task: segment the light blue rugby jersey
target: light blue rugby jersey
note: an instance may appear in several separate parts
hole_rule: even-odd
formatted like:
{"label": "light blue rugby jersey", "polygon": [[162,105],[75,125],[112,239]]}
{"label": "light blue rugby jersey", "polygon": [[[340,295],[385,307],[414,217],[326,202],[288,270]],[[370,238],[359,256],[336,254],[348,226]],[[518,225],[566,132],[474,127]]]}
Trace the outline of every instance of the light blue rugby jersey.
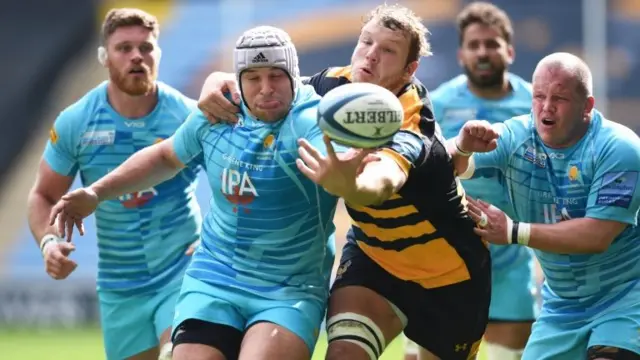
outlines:
{"label": "light blue rugby jersey", "polygon": [[[457,136],[464,123],[470,120],[486,120],[492,123],[499,123],[516,116],[529,113],[532,100],[532,91],[531,84],[516,75],[509,73],[509,79],[512,89],[509,95],[501,99],[489,100],[481,98],[472,93],[467,84],[467,76],[462,74],[440,85],[431,95],[434,108],[434,115],[442,130],[443,135],[447,139]],[[475,198],[484,200],[498,207],[511,216],[513,212],[504,188],[504,179],[497,170],[490,168],[480,169],[473,179],[461,181],[466,193]],[[490,247],[492,255],[492,264],[494,269],[501,269],[517,261],[525,261],[530,258],[530,253],[526,248],[492,245]]]}
{"label": "light blue rugby jersey", "polygon": [[508,193],[514,205],[516,220],[533,223],[554,223],[572,218],[588,217],[598,219],[618,221],[630,225],[613,242],[605,252],[598,254],[558,254],[535,250],[545,274],[546,282],[543,289],[544,311],[565,322],[572,317],[588,317],[604,311],[636,286],[640,276],[640,233],[637,226],[637,218],[640,205],[640,195],[638,191],[640,164],[640,140],[634,132],[626,127],[603,118],[595,109],[589,129],[581,141],[572,147],[564,149],[554,149],[545,147],[535,131],[532,115],[526,115],[514,118],[503,124],[497,150],[487,153],[473,155],[478,169],[492,167],[501,171],[507,180]]}
{"label": "light blue rugby jersey", "polygon": [[322,138],[323,134],[317,126],[317,106],[320,98],[309,85],[299,87],[291,110],[286,118],[275,123],[261,122],[250,116],[244,104],[240,125],[217,124],[211,126],[199,111],[193,113],[173,138],[174,149],[179,159],[184,163],[202,155],[212,191],[209,212],[205,215],[202,247],[193,255],[193,261],[186,274],[213,285],[266,294],[269,298],[279,299],[297,293],[324,298],[327,294],[328,283],[334,254],[327,248],[327,240],[334,232],[333,220],[337,199],[306,178],[296,167],[298,139],[305,138],[322,151],[326,151]]}
{"label": "light blue rugby jersey", "polygon": [[[180,281],[189,260],[184,253],[188,246],[199,238],[201,219],[200,210],[195,197],[197,165],[186,168],[172,179],[144,191],[123,196],[118,199],[100,203],[95,213],[97,230],[99,255],[97,284],[99,290],[138,293],[153,291],[172,281]],[[168,85],[158,82],[158,102],[154,110],[147,116],[133,120],[122,117],[109,105],[107,98],[107,82],[103,82],[61,113],[55,122],[51,137],[44,152],[44,159],[55,172],[67,176],[75,176],[78,171],[84,186],[88,186],[118,166],[137,151],[173,135],[191,112],[197,108],[196,103]]]}

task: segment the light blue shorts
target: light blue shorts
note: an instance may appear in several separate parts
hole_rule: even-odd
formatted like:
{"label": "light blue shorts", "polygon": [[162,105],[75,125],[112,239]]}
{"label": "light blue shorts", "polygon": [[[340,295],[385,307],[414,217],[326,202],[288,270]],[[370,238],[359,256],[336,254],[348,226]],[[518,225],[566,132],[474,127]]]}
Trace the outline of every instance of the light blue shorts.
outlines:
{"label": "light blue shorts", "polygon": [[99,291],[98,296],[100,305],[101,321],[105,349],[108,360],[121,360],[158,346],[161,334],[171,326],[176,302],[178,298],[180,287],[180,280],[175,282],[153,293],[141,295],[120,294],[115,292]]}
{"label": "light blue shorts", "polygon": [[[489,316],[490,321],[534,321],[537,314],[537,303],[535,297],[535,279],[533,269],[533,261],[531,257],[516,260],[499,268],[492,267],[492,289]],[[494,253],[494,246],[489,247],[493,256]]]}
{"label": "light blue shorts", "polygon": [[544,311],[538,321],[533,324],[532,332],[522,358],[524,360],[574,360],[587,359],[587,349],[595,345],[615,347],[630,350],[640,355],[640,298],[636,295],[637,300],[634,304],[626,299],[624,308],[612,308],[615,304],[600,316],[595,316],[592,321],[574,322],[546,321]]}
{"label": "light blue shorts", "polygon": [[211,285],[188,275],[186,275],[183,281],[182,289],[177,304],[173,325],[176,330],[185,320],[194,319],[230,326],[244,332],[252,325],[258,322],[270,322],[282,326],[295,334],[303,340],[312,354],[314,349],[325,312],[326,299],[321,300],[310,296],[274,300],[267,298],[266,295],[229,287]]}

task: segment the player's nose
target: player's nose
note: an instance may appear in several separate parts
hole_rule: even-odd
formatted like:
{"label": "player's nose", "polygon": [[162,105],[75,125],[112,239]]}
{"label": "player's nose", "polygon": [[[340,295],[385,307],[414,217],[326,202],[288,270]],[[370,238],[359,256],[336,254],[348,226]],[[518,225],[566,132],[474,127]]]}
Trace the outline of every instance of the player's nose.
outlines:
{"label": "player's nose", "polygon": [[377,46],[373,45],[375,46],[370,46],[365,55],[366,60],[367,60],[373,63],[377,62],[378,58],[378,50]]}

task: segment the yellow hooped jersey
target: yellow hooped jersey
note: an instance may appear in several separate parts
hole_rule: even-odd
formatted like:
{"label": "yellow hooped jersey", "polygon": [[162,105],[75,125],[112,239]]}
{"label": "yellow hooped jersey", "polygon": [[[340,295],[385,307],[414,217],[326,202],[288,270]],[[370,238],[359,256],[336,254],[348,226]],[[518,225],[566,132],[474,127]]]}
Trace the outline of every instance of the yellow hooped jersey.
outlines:
{"label": "yellow hooped jersey", "polygon": [[[399,192],[380,205],[363,207],[347,205],[347,210],[352,220],[352,226],[347,236],[348,241],[356,243],[367,255],[387,271],[400,279],[416,282],[425,288],[436,288],[469,280],[475,270],[489,265],[489,253],[485,243],[473,231],[475,224],[468,215],[465,204],[464,192],[454,174],[454,166],[434,117],[427,89],[417,80],[413,80],[398,95],[405,111],[402,131],[398,132],[390,143],[386,144],[378,153],[392,158],[408,176],[408,180]],[[351,67],[328,68],[307,80],[321,96],[338,86],[351,82]]]}

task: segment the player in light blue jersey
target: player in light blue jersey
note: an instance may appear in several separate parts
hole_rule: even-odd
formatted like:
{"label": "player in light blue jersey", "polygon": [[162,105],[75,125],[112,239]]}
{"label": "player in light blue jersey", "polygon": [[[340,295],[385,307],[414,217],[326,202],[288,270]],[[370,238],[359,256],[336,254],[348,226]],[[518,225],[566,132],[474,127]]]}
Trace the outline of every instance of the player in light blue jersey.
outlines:
{"label": "player in light blue jersey", "polygon": [[[445,138],[456,137],[465,122],[475,119],[482,119],[492,123],[502,122],[514,116],[529,113],[532,98],[530,84],[516,75],[507,71],[515,56],[512,24],[507,14],[501,9],[490,3],[480,1],[469,4],[458,14],[457,21],[460,44],[458,52],[458,60],[465,73],[442,84],[431,93],[435,118],[438,122]],[[503,246],[491,244],[492,266],[492,294],[489,321],[484,338],[486,354],[489,360],[518,360],[527,342],[535,316],[534,278],[532,272],[533,258],[531,252],[524,247]],[[476,199],[482,199],[504,210],[509,216],[513,216],[500,173],[492,169],[483,169],[483,176],[462,182],[465,192]],[[408,352],[415,351],[412,346],[408,346]],[[428,359],[424,354],[420,358]]]}
{"label": "player in light blue jersey", "polygon": [[[210,212],[205,217],[202,234],[203,239],[187,271],[175,313],[173,340],[174,346],[173,359],[310,359],[325,311],[333,255],[327,248],[327,239],[335,231],[332,221],[337,199],[306,178],[296,167],[298,139],[303,138],[326,152],[322,133],[317,126],[317,107],[320,98],[311,87],[301,84],[296,50],[288,35],[278,28],[259,27],[247,31],[238,40],[234,53],[236,74],[242,95],[242,117],[237,124],[210,124],[201,112],[194,112],[183,126],[168,140],[139,152],[118,168],[88,188],[78,190],[65,197],[52,212],[54,217],[59,213],[59,221],[70,225],[91,213],[100,201],[112,198],[130,189],[145,188],[175,175],[184,165],[202,157],[213,193]],[[365,154],[349,153],[355,161],[361,161]]]}
{"label": "player in light blue jersey", "polygon": [[640,138],[627,127],[605,119],[594,107],[591,73],[586,64],[576,57],[566,53],[556,53],[543,58],[536,68],[533,78],[533,104],[531,114],[510,119],[503,124],[497,150],[486,154],[476,154],[465,175],[482,174],[482,169],[493,168],[503,173],[514,212],[513,219],[498,209],[483,202],[470,200],[469,208],[474,218],[485,226],[476,232],[490,242],[534,249],[546,277],[542,292],[543,306],[523,355],[524,360],[578,359],[640,359],[640,233],[636,224],[640,205]]}
{"label": "player in light blue jersey", "polygon": [[[103,26],[103,46],[99,50],[99,59],[109,71],[109,80],[99,85],[61,113],[54,123],[28,202],[30,226],[44,256],[47,273],[54,279],[65,279],[78,265],[68,257],[74,248],[70,228],[61,233],[49,224],[49,215],[55,203],[69,190],[76,175],[80,175],[83,185],[87,187],[117,167],[138,150],[170,137],[196,107],[195,101],[187,98],[176,90],[156,81],[160,50],[157,44],[159,26],[155,17],[138,9],[114,9],[107,14]],[[197,168],[190,165],[168,181],[147,186],[101,203],[96,212],[98,263],[97,287],[106,355],[109,360],[133,359],[154,360],[168,356],[171,350],[170,329],[183,275],[190,258],[186,253],[199,239],[201,216],[194,192]],[[65,231],[69,242],[62,240]]]}

